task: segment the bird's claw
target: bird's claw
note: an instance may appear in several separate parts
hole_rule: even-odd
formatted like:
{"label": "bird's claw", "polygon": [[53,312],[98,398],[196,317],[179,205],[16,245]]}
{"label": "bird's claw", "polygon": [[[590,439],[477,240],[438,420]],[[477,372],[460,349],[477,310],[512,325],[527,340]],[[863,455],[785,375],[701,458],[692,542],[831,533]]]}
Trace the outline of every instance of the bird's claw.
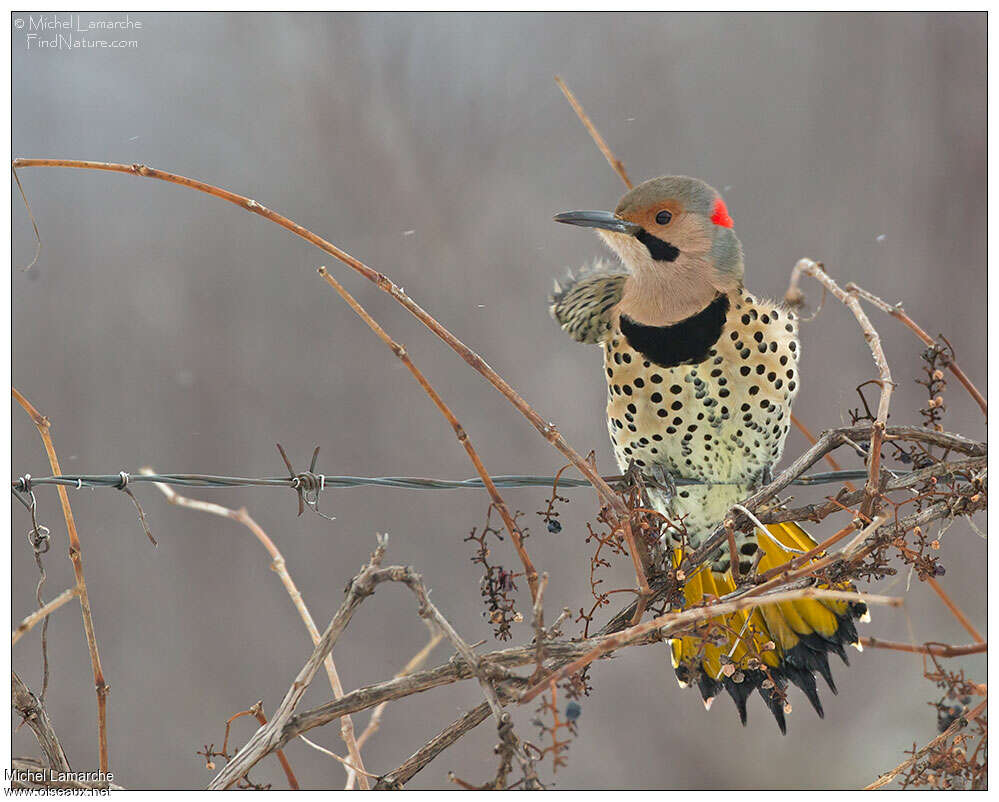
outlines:
{"label": "bird's claw", "polygon": [[623,475],[625,488],[637,488],[642,491],[650,489],[656,489],[666,494],[669,500],[676,496],[676,483],[670,472],[661,465],[655,464],[641,469],[632,458]]}

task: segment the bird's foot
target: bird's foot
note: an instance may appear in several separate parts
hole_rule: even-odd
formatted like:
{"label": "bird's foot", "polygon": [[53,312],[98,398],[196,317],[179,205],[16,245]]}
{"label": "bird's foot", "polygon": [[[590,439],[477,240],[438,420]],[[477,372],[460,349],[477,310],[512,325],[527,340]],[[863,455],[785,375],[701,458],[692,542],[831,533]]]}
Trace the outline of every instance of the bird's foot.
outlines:
{"label": "bird's foot", "polygon": [[668,501],[676,496],[676,482],[672,475],[664,466],[657,464],[640,468],[633,458],[624,473],[623,485],[625,489],[636,488],[645,496],[648,489],[655,489],[665,494]]}

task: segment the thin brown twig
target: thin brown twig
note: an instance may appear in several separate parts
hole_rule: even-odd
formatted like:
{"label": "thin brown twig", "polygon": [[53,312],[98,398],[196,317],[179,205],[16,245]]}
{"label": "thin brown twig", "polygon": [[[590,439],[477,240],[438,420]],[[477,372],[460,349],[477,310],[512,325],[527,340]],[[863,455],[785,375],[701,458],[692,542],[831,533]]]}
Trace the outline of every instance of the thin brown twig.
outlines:
{"label": "thin brown twig", "polygon": [[[374,774],[366,770],[362,771],[358,769],[345,758],[309,739],[302,735],[297,738],[313,749],[321,753],[333,758],[342,764],[347,770],[348,776],[355,778],[359,774],[371,779],[379,780],[379,775]],[[352,779],[349,787],[344,790],[352,790],[354,780]]]}
{"label": "thin brown twig", "polygon": [[536,682],[543,674],[544,669],[546,632],[544,626],[544,611],[543,607],[544,593],[548,580],[548,573],[543,573],[539,587],[539,591],[533,606],[533,618],[532,622],[535,634],[536,660],[536,669],[532,679]]}
{"label": "thin brown twig", "polygon": [[40,255],[42,244],[39,231],[38,226],[25,194],[16,170],[12,169],[13,175],[33,228],[36,240],[36,244],[34,256],[30,263],[23,268],[21,268],[22,272],[26,272],[32,268],[37,262]]}
{"label": "thin brown twig", "polygon": [[[154,485],[162,492],[170,504],[230,519],[245,526],[263,546],[271,558],[271,567],[278,575],[305,626],[314,646],[319,642],[320,634],[299,590],[287,569],[286,562],[282,554],[271,539],[245,508],[233,509],[214,503],[182,496],[167,485],[158,482]],[[341,734],[353,762],[360,770],[364,769],[351,717],[347,715],[341,719]],[[344,691],[332,655],[328,653],[323,662],[335,698],[342,698]],[[155,473],[151,467],[143,467],[140,472],[146,474]],[[362,774],[361,784],[367,791],[367,782]]]}
{"label": "thin brown twig", "polygon": [[18,642],[23,636],[42,620],[73,598],[79,595],[79,589],[75,587],[67,589],[40,608],[27,616],[20,623],[12,632],[12,646]]}
{"label": "thin brown twig", "polygon": [[605,158],[621,179],[628,189],[632,189],[633,185],[625,169],[623,162],[616,157],[597,130],[572,92],[561,78],[557,74],[554,79],[599,149]]}
{"label": "thin brown twig", "polygon": [[397,790],[402,788],[410,779],[444,750],[489,717],[490,711],[488,703],[484,702],[463,715],[435,736],[397,768],[383,776],[375,786],[373,790]]}
{"label": "thin brown twig", "polygon": [[985,643],[985,639],[972,624],[968,618],[954,601],[946,593],[934,577],[927,577],[927,580],[931,587],[948,609],[965,629],[975,640],[978,643]]}
{"label": "thin brown twig", "polygon": [[[928,347],[934,348],[939,344],[905,312],[901,304],[892,305],[870,292],[851,282],[844,287],[849,292],[856,293],[857,295],[904,324]],[[979,406],[987,419],[987,400],[971,381],[955,360],[948,358],[944,363],[964,387]]]}
{"label": "thin brown twig", "polygon": [[[58,491],[69,538],[69,555],[72,562],[85,633],[92,666],[97,702],[99,765],[101,771],[109,772],[109,755],[107,725],[107,698],[110,689],[105,680],[101,664],[87,588],[83,568],[82,548],[65,486],[59,486]],[[53,475],[61,475],[61,469],[50,433],[51,423],[13,386],[11,395],[29,415],[34,423],[43,442]]]}
{"label": "thin brown twig", "polygon": [[951,658],[987,652],[987,646],[985,642],[959,646],[930,642],[920,645],[916,645],[898,642],[887,641],[872,637],[861,637],[861,644],[865,647],[878,648],[897,651],[929,655],[944,658]]}
{"label": "thin brown twig", "polygon": [[416,367],[404,346],[397,342],[377,323],[357,300],[323,266],[318,269],[319,275],[331,286],[361,319],[389,348],[407,368],[441,413],[453,430],[458,441],[464,448],[502,518],[523,566],[533,601],[538,597],[538,574],[524,546],[522,536],[513,516],[472,444],[471,439],[450,408],[422,372]]}

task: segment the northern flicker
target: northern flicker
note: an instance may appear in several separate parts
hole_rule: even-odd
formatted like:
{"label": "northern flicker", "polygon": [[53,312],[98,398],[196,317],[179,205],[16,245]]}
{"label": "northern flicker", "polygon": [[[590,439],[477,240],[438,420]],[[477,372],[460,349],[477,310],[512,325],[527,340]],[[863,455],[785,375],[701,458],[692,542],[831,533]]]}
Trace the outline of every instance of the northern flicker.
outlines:
{"label": "northern flicker", "polygon": [[[668,176],[646,181],[624,195],[614,212],[576,211],[556,215],[557,222],[593,228],[620,259],[621,265],[600,262],[557,286],[550,307],[553,317],[574,340],[601,347],[608,390],[607,421],[617,465],[653,478],[662,473],[699,483],[679,485],[675,493],[649,488],[652,505],[674,523],[661,545],[664,559],[678,560],[682,540],[695,549],[723,520],[732,508],[766,481],[783,451],[799,381],[796,316],[782,304],[755,296],[743,287],[743,252],[724,201],[716,190],[696,178]],[[818,672],[836,694],[827,656],[832,651],[846,661],[844,644],[860,645],[853,619],[866,619],[865,605],[838,601],[800,600],[763,606],[714,620],[713,638],[686,637],[670,642],[672,663],[681,686],[698,685],[707,708],[723,687],[732,696],[744,725],[749,695],[757,689],[785,733],[787,680],[801,688],[820,716],[824,715],[813,675]],[[789,522],[737,537],[740,575],[768,570],[817,545],[798,525]],[[685,581],[684,594],[687,606],[732,592],[735,588],[728,549]]]}

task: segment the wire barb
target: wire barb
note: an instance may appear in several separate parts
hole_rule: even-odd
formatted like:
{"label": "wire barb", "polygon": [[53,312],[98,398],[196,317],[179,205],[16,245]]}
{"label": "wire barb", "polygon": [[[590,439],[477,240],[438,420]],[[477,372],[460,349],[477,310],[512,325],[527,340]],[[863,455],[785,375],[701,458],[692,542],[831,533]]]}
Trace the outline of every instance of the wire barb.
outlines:
{"label": "wire barb", "polygon": [[296,473],[286,453],[281,444],[275,444],[289,472],[290,487],[296,491],[298,498],[298,516],[302,515],[306,506],[321,517],[331,521],[336,520],[334,516],[328,515],[320,511],[319,506],[320,495],[326,487],[326,476],[322,474],[316,474],[315,469],[320,449],[319,445],[315,447],[308,471]]}

